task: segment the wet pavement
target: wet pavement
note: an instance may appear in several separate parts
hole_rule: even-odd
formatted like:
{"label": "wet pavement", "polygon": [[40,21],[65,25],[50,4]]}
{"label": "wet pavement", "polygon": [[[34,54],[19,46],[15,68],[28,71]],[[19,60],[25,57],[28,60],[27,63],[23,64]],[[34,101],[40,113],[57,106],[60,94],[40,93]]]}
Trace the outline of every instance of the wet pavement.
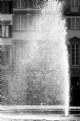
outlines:
{"label": "wet pavement", "polygon": [[30,113],[26,111],[3,111],[5,112],[1,112],[1,121],[27,121],[28,120],[33,121],[34,120],[38,121],[45,120],[60,121],[80,121],[80,114],[70,114],[66,117],[63,113],[62,115],[61,112],[57,114],[43,113],[45,112],[41,113]]}

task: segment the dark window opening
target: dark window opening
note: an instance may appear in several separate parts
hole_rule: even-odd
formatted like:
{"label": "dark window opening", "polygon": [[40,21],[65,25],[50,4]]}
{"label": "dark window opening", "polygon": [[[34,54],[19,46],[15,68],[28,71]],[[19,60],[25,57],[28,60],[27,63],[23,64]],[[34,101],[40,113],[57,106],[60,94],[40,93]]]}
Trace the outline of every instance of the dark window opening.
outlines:
{"label": "dark window opening", "polygon": [[73,106],[80,106],[80,77],[71,77],[70,90],[70,105]]}
{"label": "dark window opening", "polygon": [[3,14],[7,14],[10,13],[8,14],[12,13],[12,1],[0,1],[0,12]]}

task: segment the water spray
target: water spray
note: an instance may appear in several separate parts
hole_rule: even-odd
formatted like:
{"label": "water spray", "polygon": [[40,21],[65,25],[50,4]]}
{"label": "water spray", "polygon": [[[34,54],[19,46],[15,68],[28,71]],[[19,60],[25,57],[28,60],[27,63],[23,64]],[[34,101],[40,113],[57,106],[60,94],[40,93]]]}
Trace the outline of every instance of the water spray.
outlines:
{"label": "water spray", "polygon": [[[36,81],[41,81],[41,79],[43,84],[43,80],[47,90],[45,92],[47,98],[45,102],[49,102],[47,105],[50,103],[48,94],[49,95],[53,97],[53,102],[55,102],[54,106],[55,105],[64,105],[64,108],[65,116],[68,116],[69,111],[69,72],[68,53],[66,44],[66,33],[67,35],[65,24],[65,20],[63,19],[61,9],[62,11],[62,3],[58,1],[54,0],[48,0],[43,7],[41,11],[42,12],[38,14],[37,19],[37,20],[34,19],[32,20],[33,22],[30,27],[31,31],[26,32],[26,34],[24,34],[23,38],[26,42],[25,43],[27,44],[23,45],[16,45],[16,60],[15,71],[12,78],[12,81],[8,79],[10,81],[9,84],[9,89],[10,95],[14,101],[13,103],[18,102],[22,100],[22,102],[23,104],[25,99],[25,105],[27,97],[25,97],[27,92],[26,90],[27,84],[28,79],[32,79],[33,82],[34,80],[34,76]],[[32,73],[31,70],[39,70],[37,71],[41,73],[36,74],[37,76],[31,75]],[[38,75],[43,74],[45,75],[38,76]],[[29,77],[30,75],[32,76],[30,77]],[[36,30],[35,28],[36,25]],[[42,77],[45,76],[44,78]],[[38,79],[35,78],[37,77]],[[25,39],[26,37],[26,41]]]}

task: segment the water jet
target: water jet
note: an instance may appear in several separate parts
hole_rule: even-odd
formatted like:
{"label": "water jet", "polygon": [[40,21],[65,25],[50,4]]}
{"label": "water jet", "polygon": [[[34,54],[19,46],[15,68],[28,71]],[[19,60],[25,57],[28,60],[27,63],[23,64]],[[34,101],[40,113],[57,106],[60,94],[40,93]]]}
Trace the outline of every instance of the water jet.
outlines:
{"label": "water jet", "polygon": [[10,99],[13,104],[21,104],[21,98],[23,103],[25,99],[25,104],[30,105],[36,105],[34,104],[41,105],[62,105],[66,108],[64,108],[65,116],[68,116],[69,102],[69,72],[68,53],[66,43],[66,39],[67,33],[66,31],[65,20],[62,15],[62,3],[58,1],[54,0],[48,0],[44,5],[40,13],[35,15],[37,19],[33,18],[32,23],[30,27],[30,31],[27,31],[24,35],[23,40],[27,35],[26,44],[24,45],[16,45],[16,57],[15,62],[14,71],[9,78],[9,91],[11,99]]}

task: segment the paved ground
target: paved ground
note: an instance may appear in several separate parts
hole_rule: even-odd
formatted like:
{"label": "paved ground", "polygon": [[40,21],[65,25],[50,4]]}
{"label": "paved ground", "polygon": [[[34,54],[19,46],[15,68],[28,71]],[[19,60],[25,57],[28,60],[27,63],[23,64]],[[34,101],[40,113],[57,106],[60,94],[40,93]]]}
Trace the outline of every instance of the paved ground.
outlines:
{"label": "paved ground", "polygon": [[1,116],[2,120],[0,121],[16,121],[14,120],[18,121],[20,118],[21,121],[30,120],[39,120],[37,121],[42,120],[47,120],[50,121],[48,120],[57,121],[80,121],[80,118],[75,116],[70,115],[70,116],[67,117],[59,115],[38,115],[24,114],[26,115],[22,114],[1,114]]}
{"label": "paved ground", "polygon": [[71,107],[69,114],[67,117],[65,117],[64,112],[64,107],[60,106],[61,107],[57,106],[53,107],[55,106],[39,106],[41,107],[37,106],[11,106],[7,107],[9,106],[5,107],[7,106],[2,106],[1,109],[1,121],[29,121],[27,120],[31,121],[34,120],[38,121],[42,120],[46,120],[50,121],[48,120],[57,121],[80,121],[80,108]]}
{"label": "paved ground", "polygon": [[26,110],[24,114],[24,112],[15,112],[17,111],[13,112],[9,112],[5,111],[7,112],[2,112],[1,115],[1,121],[22,121],[31,120],[29,121],[34,120],[38,121],[41,120],[46,120],[50,121],[48,120],[57,121],[80,121],[80,114],[69,114],[69,116],[67,117],[64,116],[64,114],[43,114],[45,113],[41,114],[43,113],[39,114],[41,113],[38,114],[28,113]]}

